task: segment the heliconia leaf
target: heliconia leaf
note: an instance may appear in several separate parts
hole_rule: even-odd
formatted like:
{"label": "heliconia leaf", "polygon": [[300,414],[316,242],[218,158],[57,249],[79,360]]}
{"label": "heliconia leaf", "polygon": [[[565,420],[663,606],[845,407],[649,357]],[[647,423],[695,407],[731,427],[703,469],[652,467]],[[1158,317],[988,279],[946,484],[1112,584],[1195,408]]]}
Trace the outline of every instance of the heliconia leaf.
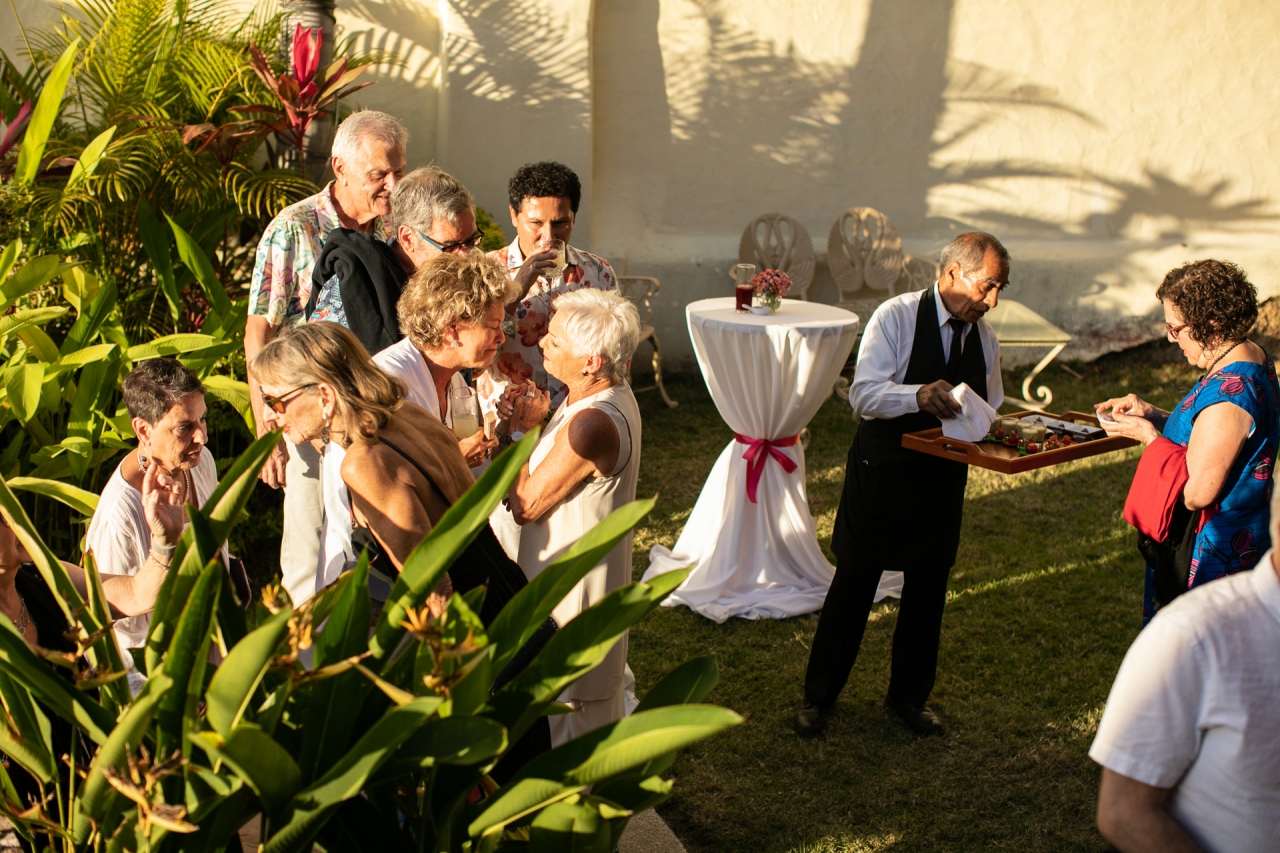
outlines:
{"label": "heliconia leaf", "polygon": [[635,713],[617,722],[592,731],[530,761],[498,793],[483,803],[467,828],[472,838],[487,834],[566,796],[669,753],[741,723],[743,718],[733,712],[716,706],[684,705]]}
{"label": "heliconia leaf", "polygon": [[256,690],[271,663],[277,649],[288,633],[288,620],[292,615],[292,608],[286,608],[268,619],[233,647],[223,664],[216,671],[206,693],[206,715],[210,724],[219,735],[227,738],[234,727],[238,725]]}
{"label": "heliconia leaf", "polygon": [[143,247],[155,273],[157,281],[169,305],[170,316],[176,326],[180,318],[182,309],[181,296],[176,283],[169,247],[169,233],[165,229],[145,199],[140,199],[138,205],[138,228]]}
{"label": "heliconia leaf", "polygon": [[30,692],[19,682],[0,673],[0,696],[12,725],[0,720],[0,751],[17,762],[30,773],[46,784],[52,782],[57,772],[57,766],[48,737],[49,724],[33,700]]}
{"label": "heliconia leaf", "polygon": [[47,142],[61,108],[64,93],[70,77],[75,56],[81,41],[77,38],[70,43],[55,64],[47,77],[31,116],[21,147],[13,179],[18,186],[31,186],[37,176]]}
{"label": "heliconia leaf", "polygon": [[51,365],[59,360],[58,348],[46,332],[39,327],[30,325],[17,330],[16,334],[27,346],[37,359]]}
{"label": "heliconia leaf", "polygon": [[29,477],[14,477],[7,481],[9,488],[43,495],[59,502],[86,516],[91,516],[96,510],[99,498],[97,494],[61,481]]}
{"label": "heliconia leaf", "polygon": [[175,334],[157,338],[147,343],[131,346],[127,353],[127,360],[134,362],[159,357],[189,353],[216,345],[220,342],[210,336],[201,334]]}
{"label": "heliconia leaf", "polygon": [[207,256],[190,234],[179,225],[166,213],[166,217],[174,234],[180,259],[195,276],[203,289],[214,313],[221,317],[225,317],[230,314],[232,306],[225,289],[219,280]]}
{"label": "heliconia leaf", "polygon": [[396,706],[370,728],[322,778],[296,795],[291,804],[291,813],[287,821],[283,820],[263,849],[265,853],[290,853],[307,850],[324,821],[342,802],[357,795],[367,781],[417,729],[426,724],[442,703],[442,698],[424,696],[404,705]]}
{"label": "heliconia leaf", "polygon": [[[189,561],[187,554],[194,540],[197,513],[188,512],[193,522],[179,542],[172,561],[178,565],[178,571],[170,571],[162,584],[153,612],[146,645],[146,663],[148,671],[156,666],[172,638],[172,633],[202,566],[197,555],[193,552]],[[258,480],[258,473],[281,437],[277,430],[259,438],[246,449],[222,477],[202,509],[216,532],[220,530],[224,539],[233,520],[238,518],[246,505]]]}
{"label": "heliconia leaf", "polygon": [[64,719],[80,727],[94,742],[103,743],[115,724],[112,716],[86,693],[70,686],[66,680],[52,671],[44,660],[37,656],[19,635],[6,616],[0,615],[0,671],[27,689],[46,707]]}
{"label": "heliconia leaf", "polygon": [[61,354],[66,355],[83,348],[100,329],[110,313],[115,309],[117,301],[117,289],[113,280],[101,281],[97,292],[87,310],[80,313],[59,349]]}
{"label": "heliconia leaf", "polygon": [[3,369],[4,384],[10,406],[18,420],[25,423],[35,415],[39,407],[41,388],[44,378],[44,365],[30,362]]}
{"label": "heliconia leaf", "polygon": [[689,570],[676,570],[658,576],[649,581],[630,584],[616,590],[578,615],[554,634],[534,660],[493,698],[490,704],[492,711],[486,714],[505,725],[513,738],[519,738],[550,703],[570,684],[600,663],[626,630],[650,612],[686,578]]}
{"label": "heliconia leaf", "polygon": [[7,279],[0,279],[0,308],[4,308],[13,301],[43,286],[53,278],[70,267],[63,264],[57,256],[45,255],[28,261]]}
{"label": "heliconia leaf", "polygon": [[88,180],[96,169],[117,128],[113,126],[101,133],[85,147],[79,156],[65,187],[64,192],[71,190]]}
{"label": "heliconia leaf", "polygon": [[59,307],[40,308],[19,310],[0,318],[0,337],[6,336],[29,326],[40,326],[66,315],[70,309]]}
{"label": "heliconia leaf", "polygon": [[487,632],[491,643],[496,647],[495,670],[500,672],[550,615],[552,611],[577,583],[608,554],[653,507],[657,499],[633,501],[617,509],[587,532],[513,597],[499,614]]}
{"label": "heliconia leaf", "polygon": [[715,686],[720,675],[714,654],[688,660],[664,676],[645,695],[636,708],[635,712],[682,704],[694,704],[702,702]]}
{"label": "heliconia leaf", "polygon": [[[94,556],[90,551],[84,555],[83,562],[86,590],[86,604],[96,623],[106,626],[111,624],[111,609]],[[113,630],[104,630],[93,644],[95,659],[99,662],[100,676],[106,677],[112,674],[123,674],[127,669]],[[110,712],[117,713],[129,704],[131,696],[127,680],[123,678],[114,678],[105,682],[100,689],[104,703]]]}
{"label": "heliconia leaf", "polygon": [[23,246],[23,241],[20,239],[16,239],[6,245],[3,252],[0,252],[0,286],[5,282],[10,272],[14,266]]}
{"label": "heliconia leaf", "polygon": [[[310,783],[339,758],[350,741],[365,694],[358,672],[347,672],[314,684],[304,719],[302,744],[298,756],[304,779]],[[329,614],[325,627],[314,639],[314,666],[318,669],[356,656],[367,649],[371,610],[368,592],[368,554],[363,554]]]}
{"label": "heliconia leaf", "polygon": [[242,723],[234,728],[225,738],[213,732],[202,732],[191,735],[191,741],[202,748],[212,758],[226,762],[239,777],[258,795],[269,815],[277,815],[297,792],[301,776],[297,765],[285,749],[257,726],[249,723]]}
{"label": "heliconia leaf", "polygon": [[446,570],[472,540],[506,493],[535,446],[539,430],[535,429],[494,461],[476,483],[448,510],[423,541],[407,558],[388,598],[369,645],[375,659],[384,659],[405,634],[403,624],[408,609],[421,606]]}
{"label": "heliconia leaf", "polygon": [[220,375],[214,374],[204,378],[203,383],[207,392],[231,404],[241,415],[250,431],[256,433],[256,424],[250,398],[249,385],[244,382]]}
{"label": "heliconia leaf", "polygon": [[104,739],[91,764],[86,778],[75,802],[76,810],[72,819],[73,838],[77,844],[85,844],[92,833],[95,821],[100,821],[107,813],[112,801],[119,796],[103,775],[104,768],[112,768],[121,773],[128,773],[126,754],[138,747],[163,697],[174,682],[164,674],[156,673],[151,676],[123,716],[111,729],[110,736]]}
{"label": "heliconia leaf", "polygon": [[[214,613],[221,588],[222,575],[226,572],[220,557],[216,552],[203,569],[177,624],[172,642],[162,660],[162,670],[174,681],[174,687],[165,694],[157,713],[158,726],[157,753],[166,756],[179,747],[186,753],[188,746],[183,736],[195,715],[195,698],[189,692],[190,684],[202,685],[204,666],[207,660]],[[193,516],[193,528],[197,519]]]}
{"label": "heliconia leaf", "polygon": [[613,849],[613,835],[609,822],[601,813],[601,806],[590,798],[582,798],[574,802],[563,801],[552,804],[536,814],[529,828],[529,843],[526,853],[610,853]]}
{"label": "heliconia leaf", "polygon": [[58,358],[56,363],[49,368],[54,371],[58,371],[79,369],[87,365],[110,358],[118,348],[116,344],[99,344],[86,347]]}
{"label": "heliconia leaf", "polygon": [[378,778],[389,778],[420,769],[441,765],[475,765],[492,760],[506,750],[508,743],[506,731],[500,724],[485,717],[473,716],[450,716],[431,721],[407,740]]}

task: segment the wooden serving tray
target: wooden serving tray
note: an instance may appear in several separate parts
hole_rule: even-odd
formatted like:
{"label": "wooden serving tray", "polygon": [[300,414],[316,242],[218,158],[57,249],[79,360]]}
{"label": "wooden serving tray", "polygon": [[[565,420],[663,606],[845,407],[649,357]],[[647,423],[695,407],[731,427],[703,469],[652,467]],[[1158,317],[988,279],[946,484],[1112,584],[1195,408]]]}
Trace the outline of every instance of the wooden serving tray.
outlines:
{"label": "wooden serving tray", "polygon": [[[901,441],[902,447],[947,459],[1008,474],[1014,474],[1136,446],[1140,443],[1130,438],[1115,436],[1076,443],[1069,447],[1043,451],[1035,454],[1019,455],[1016,449],[990,442],[975,443],[944,437],[940,428],[904,434]],[[1057,416],[1043,412],[1019,412],[1008,416],[1019,417],[1038,414],[1066,421],[1085,420],[1095,426],[1099,424],[1095,414],[1071,411]]]}

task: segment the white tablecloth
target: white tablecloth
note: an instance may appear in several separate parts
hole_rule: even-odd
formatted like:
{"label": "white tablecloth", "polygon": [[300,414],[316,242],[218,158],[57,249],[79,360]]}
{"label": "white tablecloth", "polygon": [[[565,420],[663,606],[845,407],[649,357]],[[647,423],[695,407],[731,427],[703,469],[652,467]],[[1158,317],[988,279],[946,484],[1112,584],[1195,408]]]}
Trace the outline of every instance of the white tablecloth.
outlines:
{"label": "white tablecloth", "polygon": [[[820,609],[835,571],[817,545],[815,525],[806,500],[804,453],[799,443],[773,449],[797,464],[789,474],[775,457],[766,459],[754,503],[747,496],[748,462],[743,458],[749,446],[734,440],[719,457],[674,548],[652,547],[646,578],[693,564],[692,574],[664,604],[668,606],[685,605],[719,623],[732,616],[748,618],[783,618]],[[785,299],[778,314],[763,316],[735,313],[732,297],[701,300],[688,305],[686,315],[697,360],[718,411],[735,433],[754,439],[782,439],[796,435],[807,425],[831,393],[856,340],[859,318],[849,311],[823,304]]]}

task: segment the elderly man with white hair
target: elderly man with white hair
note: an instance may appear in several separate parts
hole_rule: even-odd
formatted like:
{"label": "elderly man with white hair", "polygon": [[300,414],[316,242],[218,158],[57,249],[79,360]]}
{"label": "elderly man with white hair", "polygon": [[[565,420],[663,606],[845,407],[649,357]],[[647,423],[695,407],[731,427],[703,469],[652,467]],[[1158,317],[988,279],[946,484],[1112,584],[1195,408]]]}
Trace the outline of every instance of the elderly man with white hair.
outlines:
{"label": "elderly man with white hair", "polygon": [[[531,579],[611,512],[635,499],[641,450],[641,422],[637,403],[626,380],[629,363],[639,339],[639,321],[635,307],[615,291],[585,289],[561,295],[541,345],[546,372],[565,385],[568,395],[556,411],[504,503],[491,520],[505,547]],[[553,743],[558,746],[582,734],[620,719],[624,714],[624,677],[627,643],[625,634],[601,663],[559,697],[576,712],[550,718]],[[631,532],[567,594],[551,615],[560,626],[630,581],[632,569],[632,536]],[[512,523],[519,526],[518,547],[509,535]]]}
{"label": "elderly man with white hair", "polygon": [[[338,126],[332,149],[332,166],[335,178],[318,193],[287,207],[269,223],[259,244],[249,299],[249,315],[244,336],[246,362],[250,361],[283,327],[304,322],[312,285],[312,272],[329,233],[340,227],[369,233],[384,241],[393,237],[390,196],[405,169],[408,132],[398,120],[388,114],[367,110],[354,113]],[[297,604],[312,596],[319,554],[322,513],[318,452],[308,445],[288,445],[282,441],[259,475],[272,488],[286,487],[281,558],[284,585]],[[264,432],[261,396],[254,376],[249,376],[250,394],[260,432]]]}

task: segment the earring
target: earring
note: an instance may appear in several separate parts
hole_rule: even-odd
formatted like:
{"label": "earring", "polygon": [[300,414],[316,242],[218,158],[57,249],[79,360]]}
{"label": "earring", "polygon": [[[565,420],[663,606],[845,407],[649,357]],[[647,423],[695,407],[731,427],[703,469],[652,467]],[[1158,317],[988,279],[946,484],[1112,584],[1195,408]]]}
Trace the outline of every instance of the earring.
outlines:
{"label": "earring", "polygon": [[583,376],[587,376],[588,374],[588,370],[584,369],[580,372]]}
{"label": "earring", "polygon": [[458,348],[462,347],[461,341],[456,339],[450,342],[450,346],[453,348]]}
{"label": "earring", "polygon": [[331,416],[325,419],[320,435],[320,439],[322,444],[327,446],[330,442],[330,426]]}

